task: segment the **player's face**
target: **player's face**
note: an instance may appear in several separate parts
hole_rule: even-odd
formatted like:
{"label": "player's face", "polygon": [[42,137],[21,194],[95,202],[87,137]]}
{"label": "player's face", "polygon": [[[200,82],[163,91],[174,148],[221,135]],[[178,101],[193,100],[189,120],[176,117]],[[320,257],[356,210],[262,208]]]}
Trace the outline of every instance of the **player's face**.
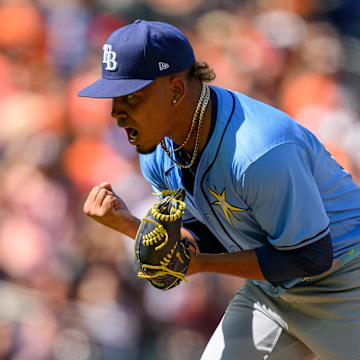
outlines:
{"label": "player's face", "polygon": [[112,116],[117,120],[118,126],[124,128],[127,133],[129,142],[136,147],[137,152],[144,154],[153,152],[164,136],[170,136],[173,125],[171,120],[173,108],[171,105],[172,95],[168,85],[168,80],[165,78],[158,78],[150,85],[140,90],[129,95],[113,98],[112,107]]}

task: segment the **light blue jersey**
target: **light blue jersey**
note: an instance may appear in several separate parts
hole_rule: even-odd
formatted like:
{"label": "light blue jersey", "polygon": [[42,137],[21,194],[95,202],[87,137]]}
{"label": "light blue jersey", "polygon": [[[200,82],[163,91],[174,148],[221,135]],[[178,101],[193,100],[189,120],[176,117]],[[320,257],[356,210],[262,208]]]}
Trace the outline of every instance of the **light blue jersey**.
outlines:
{"label": "light blue jersey", "polygon": [[[322,238],[330,232],[333,244],[335,259],[360,243],[360,188],[353,182],[350,174],[343,169],[339,165],[313,134],[279,110],[241,94],[212,86],[217,96],[218,110],[215,128],[201,157],[196,174],[193,195],[187,192],[186,201],[187,209],[183,220],[189,222],[197,220],[205,224],[229,252],[253,249],[269,243],[279,250],[291,250],[310,244]],[[181,169],[170,160],[159,145],[153,154],[140,156],[140,163],[144,176],[156,191],[184,187]],[[287,289],[298,283],[302,279],[295,279],[276,288],[266,281],[252,281],[271,295],[279,296]],[[166,139],[167,148],[172,149],[172,140]]]}

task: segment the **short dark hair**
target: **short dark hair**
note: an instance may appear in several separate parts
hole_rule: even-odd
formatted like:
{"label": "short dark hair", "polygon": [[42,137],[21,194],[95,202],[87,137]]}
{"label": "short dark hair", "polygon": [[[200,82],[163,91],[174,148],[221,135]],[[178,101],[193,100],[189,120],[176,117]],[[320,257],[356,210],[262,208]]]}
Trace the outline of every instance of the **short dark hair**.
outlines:
{"label": "short dark hair", "polygon": [[199,61],[196,61],[194,65],[190,67],[187,71],[187,76],[190,78],[194,77],[199,79],[202,82],[209,82],[215,79],[216,75],[214,71],[207,63]]}

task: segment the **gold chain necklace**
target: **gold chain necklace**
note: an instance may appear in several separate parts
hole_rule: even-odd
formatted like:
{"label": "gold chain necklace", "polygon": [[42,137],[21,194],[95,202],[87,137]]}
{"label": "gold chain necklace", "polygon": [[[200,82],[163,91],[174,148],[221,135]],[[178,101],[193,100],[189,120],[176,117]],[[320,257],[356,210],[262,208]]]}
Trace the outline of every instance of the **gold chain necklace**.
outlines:
{"label": "gold chain necklace", "polygon": [[[203,89],[205,89],[205,94],[203,98],[200,96],[197,106],[197,108],[200,108],[200,112],[199,116],[198,127],[195,143],[194,149],[190,163],[186,165],[182,164],[176,160],[171,157],[171,152],[167,148],[164,140],[161,141],[162,148],[173,162],[182,168],[190,168],[194,163],[197,157],[200,140],[200,135],[203,122],[205,113],[210,97],[210,90],[206,84],[203,84]],[[197,113],[195,109],[196,116],[193,117],[193,122],[196,123]],[[178,149],[171,151],[174,152],[178,150]]]}
{"label": "gold chain necklace", "polygon": [[178,151],[184,147],[187,143],[189,140],[193,130],[196,124],[198,115],[200,109],[206,93],[206,88],[207,88],[206,84],[202,84],[202,88],[200,97],[197,104],[196,108],[194,112],[190,129],[184,142],[179,146],[176,149],[172,150],[167,149],[164,139],[161,140],[161,144],[164,149],[165,146],[167,154],[168,153],[173,153]]}

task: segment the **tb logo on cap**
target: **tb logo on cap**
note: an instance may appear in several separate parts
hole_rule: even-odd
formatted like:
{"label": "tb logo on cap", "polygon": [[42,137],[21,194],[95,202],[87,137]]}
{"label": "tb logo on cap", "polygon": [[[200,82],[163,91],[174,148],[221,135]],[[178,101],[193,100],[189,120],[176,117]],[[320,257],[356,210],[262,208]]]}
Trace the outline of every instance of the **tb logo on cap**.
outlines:
{"label": "tb logo on cap", "polygon": [[117,56],[115,51],[112,51],[112,45],[106,44],[103,47],[103,60],[102,62],[106,64],[105,70],[111,71],[115,71],[116,70],[118,66],[118,62],[116,60]]}

